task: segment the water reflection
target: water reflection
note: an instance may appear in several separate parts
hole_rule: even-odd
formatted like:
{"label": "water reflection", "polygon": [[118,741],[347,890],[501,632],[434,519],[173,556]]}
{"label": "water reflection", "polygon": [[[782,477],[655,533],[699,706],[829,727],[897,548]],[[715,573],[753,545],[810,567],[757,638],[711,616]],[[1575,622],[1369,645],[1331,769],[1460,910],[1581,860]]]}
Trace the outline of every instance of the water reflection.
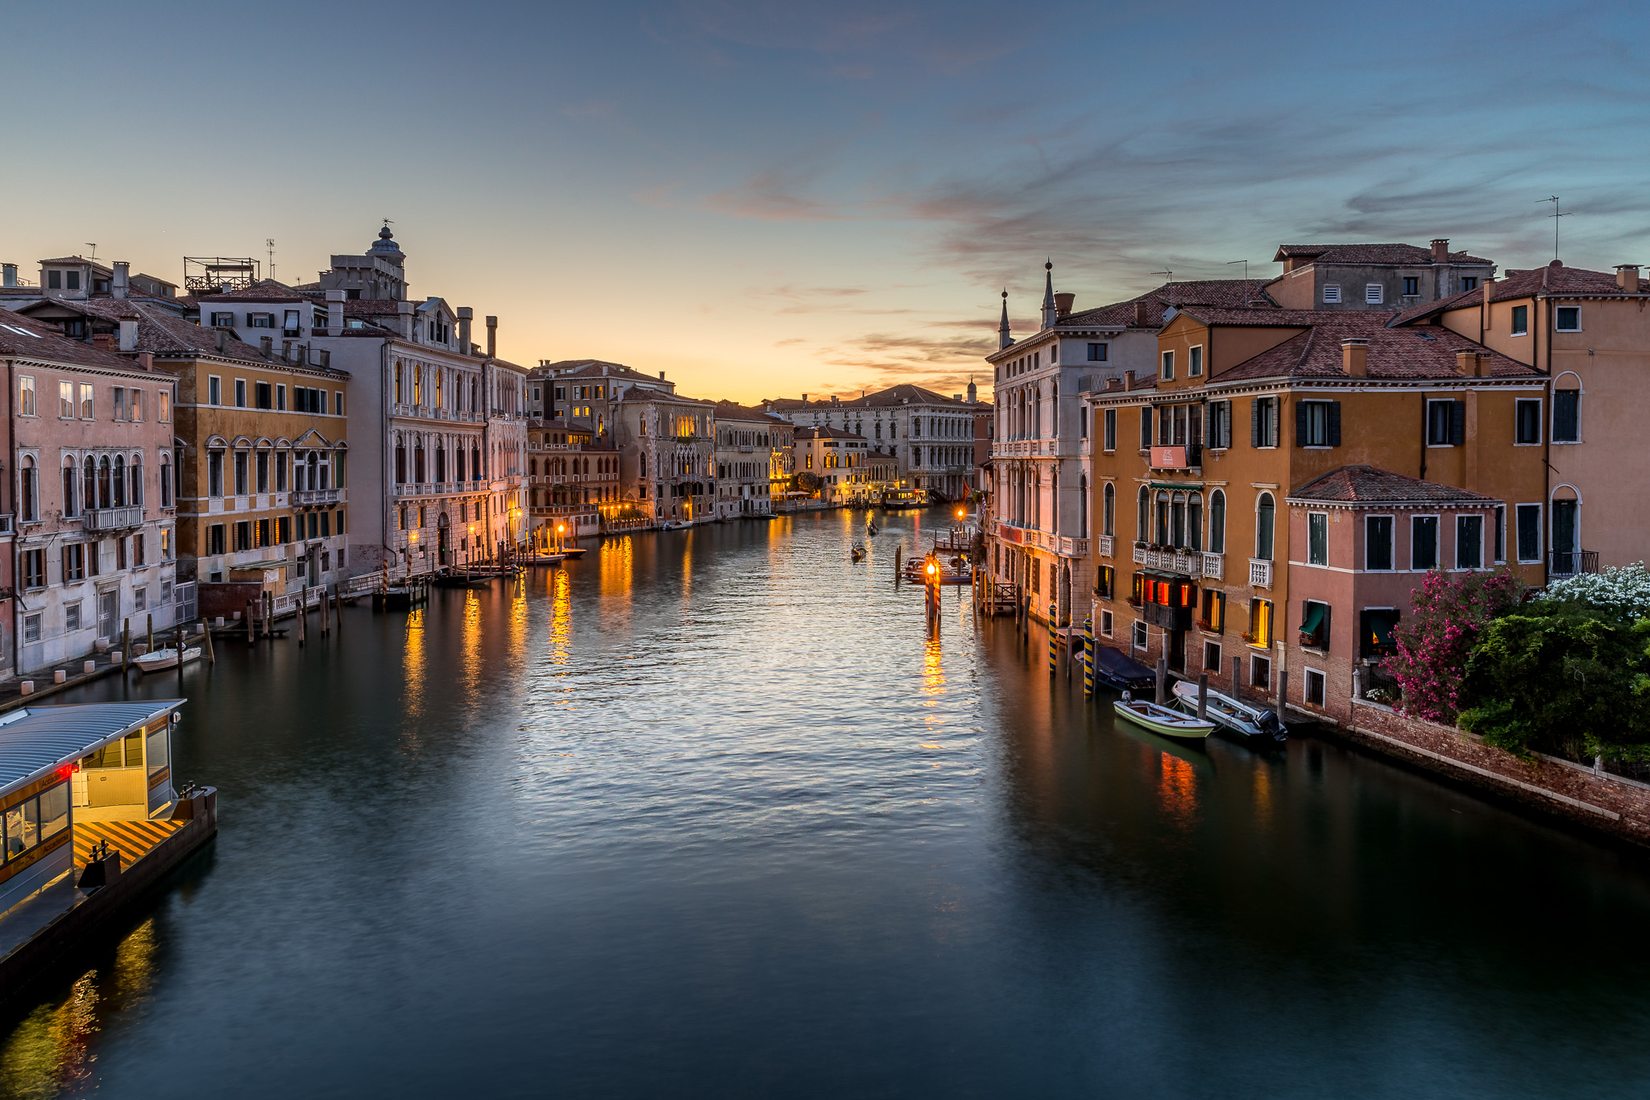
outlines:
{"label": "water reflection", "polygon": [[95,1041],[106,1019],[135,1007],[149,993],[154,979],[154,961],[157,950],[156,918],[148,918],[123,938],[106,959],[74,980],[65,999],[37,1008],[21,1020],[0,1046],[0,1095],[30,1100],[55,1097],[91,1083],[97,1058]]}

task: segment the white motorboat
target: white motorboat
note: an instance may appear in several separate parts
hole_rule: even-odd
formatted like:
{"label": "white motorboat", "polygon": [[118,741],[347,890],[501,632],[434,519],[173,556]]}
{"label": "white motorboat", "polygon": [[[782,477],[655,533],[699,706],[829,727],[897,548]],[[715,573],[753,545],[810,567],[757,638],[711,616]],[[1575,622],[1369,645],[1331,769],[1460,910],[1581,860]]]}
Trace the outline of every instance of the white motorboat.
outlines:
{"label": "white motorboat", "polygon": [[162,647],[132,658],[131,664],[144,674],[177,668],[181,664],[185,664],[199,659],[202,654],[202,648],[198,646],[191,646],[182,650],[181,657],[177,646]]}
{"label": "white motorboat", "polygon": [[[1280,744],[1287,740],[1287,730],[1271,709],[1246,703],[1211,689],[1207,691],[1205,709],[1207,717],[1223,729],[1246,741],[1260,744],[1273,743]],[[1179,706],[1189,714],[1196,715],[1198,700],[1198,685],[1189,681],[1176,681],[1172,689]]]}

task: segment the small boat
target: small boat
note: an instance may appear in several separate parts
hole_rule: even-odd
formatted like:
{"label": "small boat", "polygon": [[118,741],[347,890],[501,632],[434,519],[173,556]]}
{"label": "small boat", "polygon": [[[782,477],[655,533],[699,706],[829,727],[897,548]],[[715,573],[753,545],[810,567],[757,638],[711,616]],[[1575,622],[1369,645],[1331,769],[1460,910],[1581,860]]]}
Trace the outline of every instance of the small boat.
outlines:
{"label": "small boat", "polygon": [[458,571],[436,575],[432,582],[435,587],[444,588],[478,588],[487,587],[490,583],[491,577],[483,575]]}
{"label": "small boat", "polygon": [[866,527],[867,536],[874,537],[878,532],[878,528],[874,521],[868,521]]}
{"label": "small boat", "polygon": [[560,564],[567,556],[564,552],[542,552],[522,557],[519,560],[522,565],[533,566],[544,566]]}
{"label": "small boat", "polygon": [[148,673],[168,670],[199,659],[202,655],[202,647],[192,646],[182,649],[181,660],[177,646],[159,648],[133,658],[131,663],[141,672]]}
{"label": "small boat", "polygon": [[[1287,739],[1287,728],[1271,709],[1248,704],[1211,689],[1207,691],[1205,708],[1207,716],[1224,730],[1245,741],[1260,744],[1283,744]],[[1173,686],[1173,692],[1180,707],[1189,714],[1196,714],[1198,699],[1198,686],[1190,681],[1178,681]]]}
{"label": "small boat", "polygon": [[1114,711],[1120,717],[1136,725],[1163,736],[1182,739],[1205,739],[1215,730],[1215,723],[1186,715],[1177,710],[1148,701],[1132,700],[1126,692],[1123,698],[1114,702]]}
{"label": "small boat", "polygon": [[1155,674],[1152,669],[1114,647],[1102,645],[1096,648],[1094,674],[1096,680],[1115,690],[1124,691],[1151,690],[1155,683]]}
{"label": "small boat", "polygon": [[850,554],[851,561],[856,562],[862,561],[866,555],[866,548],[861,544],[856,544],[851,547]]}
{"label": "small boat", "polygon": [[678,520],[667,520],[661,524],[661,530],[677,530],[686,529],[692,525],[686,521]]}
{"label": "small boat", "polygon": [[586,547],[563,546],[557,553],[566,558],[575,559],[580,558],[588,552]]}

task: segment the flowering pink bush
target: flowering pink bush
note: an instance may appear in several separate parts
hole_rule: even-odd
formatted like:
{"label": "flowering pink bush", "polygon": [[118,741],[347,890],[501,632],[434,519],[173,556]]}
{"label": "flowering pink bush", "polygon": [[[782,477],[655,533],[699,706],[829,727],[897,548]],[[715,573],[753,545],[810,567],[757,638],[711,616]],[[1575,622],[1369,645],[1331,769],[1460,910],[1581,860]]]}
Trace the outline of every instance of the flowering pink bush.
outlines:
{"label": "flowering pink bush", "polygon": [[1403,693],[1401,710],[1434,722],[1453,723],[1460,709],[1462,684],[1467,658],[1484,624],[1520,603],[1523,595],[1519,581],[1509,573],[1469,573],[1454,577],[1434,571],[1427,574],[1420,587],[1411,592],[1412,608],[1394,631],[1394,652],[1382,665],[1397,681]]}

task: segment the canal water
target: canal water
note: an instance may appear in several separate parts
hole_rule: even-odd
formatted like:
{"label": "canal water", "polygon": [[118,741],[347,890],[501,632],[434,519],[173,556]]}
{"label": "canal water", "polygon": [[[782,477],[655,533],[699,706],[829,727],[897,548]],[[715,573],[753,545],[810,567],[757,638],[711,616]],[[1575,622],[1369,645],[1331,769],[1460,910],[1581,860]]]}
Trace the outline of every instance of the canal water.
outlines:
{"label": "canal water", "polygon": [[[862,565],[848,562],[865,515],[843,512],[608,540],[576,564],[477,592],[441,592],[422,613],[348,612],[334,637],[220,646],[216,668],[186,671],[176,772],[221,789],[221,836],[119,939],[0,1025],[0,1096],[410,1097],[587,1095],[1644,1096],[1650,1089],[1650,875],[1641,863],[1342,748],[1302,737],[1271,759],[1221,741],[1195,752],[1119,727],[1064,677],[1050,686],[1043,640],[1021,641],[1006,621],[976,624],[958,593],[947,593],[937,642],[925,639],[920,593],[893,585],[894,546],[924,542],[939,514],[890,516]],[[74,700],[175,694],[176,679],[99,682]]]}

